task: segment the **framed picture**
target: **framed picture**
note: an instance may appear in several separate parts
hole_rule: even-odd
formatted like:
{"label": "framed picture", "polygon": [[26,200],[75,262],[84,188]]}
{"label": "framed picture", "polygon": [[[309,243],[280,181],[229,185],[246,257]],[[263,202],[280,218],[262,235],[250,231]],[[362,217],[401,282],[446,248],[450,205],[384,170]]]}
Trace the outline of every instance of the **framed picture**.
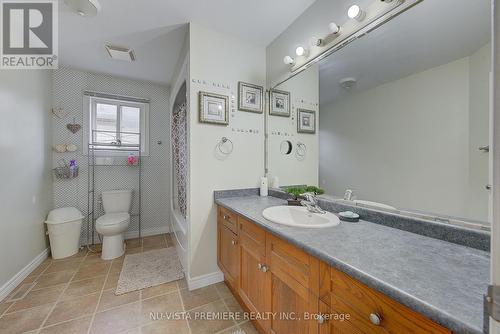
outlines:
{"label": "framed picture", "polygon": [[270,105],[269,114],[277,116],[290,117],[290,93],[288,92],[276,90],[270,90]]}
{"label": "framed picture", "polygon": [[262,86],[255,85],[242,82],[238,82],[238,109],[244,111],[259,113],[263,113],[263,92],[264,90]]}
{"label": "framed picture", "polygon": [[314,134],[316,131],[316,112],[312,110],[302,109],[297,109],[297,132],[300,133],[309,133]]}
{"label": "framed picture", "polygon": [[229,125],[229,98],[228,96],[205,92],[199,91],[199,121],[203,123],[207,123],[225,125]]}

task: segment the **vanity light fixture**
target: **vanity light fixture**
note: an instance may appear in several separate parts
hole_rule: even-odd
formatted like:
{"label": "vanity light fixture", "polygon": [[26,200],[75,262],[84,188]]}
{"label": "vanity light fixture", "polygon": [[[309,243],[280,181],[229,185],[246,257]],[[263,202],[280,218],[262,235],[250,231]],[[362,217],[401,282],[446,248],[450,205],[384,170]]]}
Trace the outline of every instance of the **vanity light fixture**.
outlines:
{"label": "vanity light fixture", "polygon": [[323,45],[323,39],[315,37],[311,37],[313,38],[310,38],[309,45],[312,47],[319,47]]}
{"label": "vanity light fixture", "polygon": [[291,57],[289,56],[285,56],[283,60],[283,62],[287,65],[291,65],[295,64],[295,60]]}
{"label": "vanity light fixture", "polygon": [[360,22],[365,18],[366,14],[361,8],[361,7],[357,5],[353,5],[349,7],[348,12],[348,16],[350,19],[354,19]]}
{"label": "vanity light fixture", "polygon": [[334,22],[331,22],[328,26],[331,33],[335,35],[340,33],[341,27]]}
{"label": "vanity light fixture", "polygon": [[308,50],[301,46],[298,46],[295,51],[296,55],[299,56],[307,56],[308,54]]}

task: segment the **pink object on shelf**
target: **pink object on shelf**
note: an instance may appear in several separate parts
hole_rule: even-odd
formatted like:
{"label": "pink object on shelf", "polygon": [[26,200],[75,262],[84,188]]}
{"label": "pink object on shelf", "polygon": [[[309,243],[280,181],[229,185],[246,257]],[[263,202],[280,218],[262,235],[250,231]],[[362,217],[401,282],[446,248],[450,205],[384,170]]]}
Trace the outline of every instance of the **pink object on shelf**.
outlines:
{"label": "pink object on shelf", "polygon": [[137,164],[138,162],[138,157],[136,157],[136,156],[132,154],[128,156],[127,162],[129,166],[133,166]]}

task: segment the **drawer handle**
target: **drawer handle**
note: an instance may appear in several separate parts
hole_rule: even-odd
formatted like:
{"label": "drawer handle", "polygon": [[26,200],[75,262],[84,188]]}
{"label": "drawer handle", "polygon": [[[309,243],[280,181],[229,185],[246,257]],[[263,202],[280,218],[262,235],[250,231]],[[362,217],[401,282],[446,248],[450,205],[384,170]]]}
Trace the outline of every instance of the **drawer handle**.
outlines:
{"label": "drawer handle", "polygon": [[257,267],[260,271],[264,272],[264,273],[268,271],[269,269],[266,265],[259,263],[258,263]]}
{"label": "drawer handle", "polygon": [[326,321],[325,317],[323,317],[325,316],[321,314],[319,315],[318,316],[317,320],[319,324],[324,324]]}
{"label": "drawer handle", "polygon": [[379,315],[375,313],[371,313],[369,316],[369,319],[372,324],[378,326],[381,324],[381,319],[380,315]]}

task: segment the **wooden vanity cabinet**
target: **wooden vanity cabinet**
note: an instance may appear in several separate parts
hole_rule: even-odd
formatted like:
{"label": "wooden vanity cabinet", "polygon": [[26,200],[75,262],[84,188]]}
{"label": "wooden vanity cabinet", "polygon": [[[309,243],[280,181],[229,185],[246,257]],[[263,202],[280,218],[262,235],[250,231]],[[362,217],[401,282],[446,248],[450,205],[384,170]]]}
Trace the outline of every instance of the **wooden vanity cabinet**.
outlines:
{"label": "wooden vanity cabinet", "polygon": [[[236,221],[237,217],[233,214],[232,216],[228,216],[228,210],[219,207],[218,214],[218,226],[217,230],[218,238],[218,243],[217,247],[218,253],[217,260],[218,258],[218,265],[224,273],[225,278],[228,283],[233,289],[237,289],[238,280],[240,269],[240,250],[238,237]],[[234,222],[234,229],[229,228],[233,226],[233,220]],[[232,217],[230,221],[228,217]]]}
{"label": "wooden vanity cabinet", "polygon": [[[239,236],[241,241],[240,246],[240,268],[239,287],[237,291],[240,298],[250,312],[259,313],[267,312],[266,301],[266,296],[267,292],[266,285],[266,262],[265,249],[266,235],[265,231],[259,228],[254,224],[239,216]],[[263,317],[258,317],[256,321],[258,325],[259,329],[263,330],[269,327],[268,321]]]}
{"label": "wooden vanity cabinet", "polygon": [[222,207],[218,207],[218,263],[230,288],[246,310],[261,314],[253,323],[261,334],[386,334],[416,333],[438,334],[451,333],[450,331],[321,261],[298,248],[266,231],[250,221]]}
{"label": "wooden vanity cabinet", "polygon": [[313,257],[284,241],[270,234],[266,234],[266,265],[268,269],[266,280],[266,308],[275,315],[269,322],[269,333],[313,334],[318,332],[318,322],[314,317],[318,312],[318,298],[317,293],[319,286],[318,276],[319,262]]}

